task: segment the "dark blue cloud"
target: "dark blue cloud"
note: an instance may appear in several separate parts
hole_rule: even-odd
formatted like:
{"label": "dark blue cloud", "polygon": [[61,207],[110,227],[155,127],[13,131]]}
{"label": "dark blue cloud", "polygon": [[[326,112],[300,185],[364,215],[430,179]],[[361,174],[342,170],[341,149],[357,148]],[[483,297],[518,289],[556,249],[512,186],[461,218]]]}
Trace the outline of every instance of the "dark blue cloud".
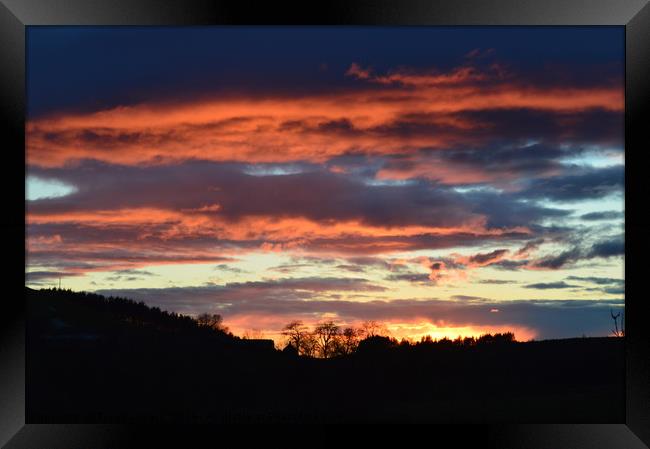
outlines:
{"label": "dark blue cloud", "polygon": [[480,284],[499,285],[508,284],[512,284],[517,283],[517,281],[511,280],[490,279],[485,279],[479,281]]}
{"label": "dark blue cloud", "polygon": [[605,211],[601,212],[593,212],[581,215],[580,218],[587,221],[610,220],[619,219],[624,218],[624,213],[617,211]]}
{"label": "dark blue cloud", "polygon": [[[473,111],[463,111],[454,115],[458,118],[475,123],[480,123],[484,126],[470,133],[475,136],[496,141],[509,142],[524,142],[541,140],[547,143],[561,144],[570,141],[579,143],[592,142],[608,143],[619,145],[622,141],[624,128],[623,123],[624,116],[621,112],[595,108],[587,110],[567,112],[548,111],[536,109],[516,108],[512,109],[485,109]],[[537,147],[530,151],[548,152],[553,149]],[[550,157],[558,157],[549,152]]]}
{"label": "dark blue cloud", "polygon": [[568,210],[541,206],[525,201],[525,194],[520,194],[516,195],[507,193],[502,193],[487,191],[480,191],[478,192],[472,192],[465,195],[473,204],[473,210],[478,213],[485,214],[488,218],[487,226],[491,228],[499,228],[517,226],[524,226],[533,224],[545,218],[562,218],[570,215],[572,211]]}
{"label": "dark blue cloud", "polygon": [[385,279],[389,281],[405,281],[413,283],[432,283],[431,279],[429,278],[429,274],[423,273],[398,273],[394,274],[388,275]]}
{"label": "dark blue cloud", "polygon": [[624,279],[614,278],[599,277],[589,276],[568,276],[567,280],[586,282],[592,283],[600,285],[607,285],[611,284],[620,285],[624,284]]}
{"label": "dark blue cloud", "polygon": [[82,276],[84,273],[77,272],[55,271],[49,271],[40,270],[36,271],[25,272],[25,278],[26,282],[33,284],[51,284],[58,279],[66,277]]}
{"label": "dark blue cloud", "polygon": [[539,178],[530,181],[527,187],[517,194],[520,198],[529,199],[546,199],[556,201],[577,201],[602,198],[614,193],[622,193],[624,186],[624,165],[616,165],[609,167],[584,169],[579,173],[547,178]]}
{"label": "dark blue cloud", "polygon": [[623,236],[610,239],[599,242],[593,245],[589,254],[593,257],[606,257],[623,256],[625,253],[625,247],[624,240]]}
{"label": "dark blue cloud", "polygon": [[282,27],[28,27],[27,32],[27,58],[28,112],[31,117],[61,110],[94,110],[162,98],[170,100],[204,95],[208,92],[245,91],[261,93],[270,89],[288,94],[357,87],[358,83],[342,76],[353,61],[383,72],[402,65],[417,68],[436,67],[444,71],[466,62],[465,55],[477,48],[494,50],[489,57],[476,59],[475,64],[491,65],[496,58],[538,85],[560,83],[584,86],[610,79],[623,82],[624,31],[618,27]]}
{"label": "dark blue cloud", "polygon": [[549,289],[557,289],[576,288],[576,285],[568,284],[562,280],[558,282],[542,283],[536,283],[530,284],[523,286],[523,288],[544,290]]}
{"label": "dark blue cloud", "polygon": [[583,252],[578,248],[572,248],[555,255],[551,255],[535,261],[533,265],[540,268],[551,269],[558,269],[582,259],[583,257]]}
{"label": "dark blue cloud", "polygon": [[[312,164],[293,164],[291,169],[301,169],[298,173],[271,175],[247,174],[249,167],[245,164],[192,161],[178,165],[145,167],[123,166],[88,161],[74,167],[46,169],[37,167],[30,169],[30,175],[47,179],[56,179],[76,187],[78,191],[64,197],[31,201],[27,207],[35,213],[63,213],[73,211],[91,211],[138,207],[157,207],[174,210],[198,210],[206,205],[219,204],[219,217],[235,220],[244,216],[306,217],[315,220],[347,220],[358,219],[368,224],[386,226],[422,225],[427,226],[459,226],[481,213],[487,215],[489,227],[528,225],[546,217],[562,217],[568,215],[569,211],[527,204],[511,196],[490,192],[460,193],[446,186],[422,180],[414,180],[405,184],[372,184],[361,178],[333,173]],[[256,164],[257,172],[261,174],[279,169],[276,164]]]}

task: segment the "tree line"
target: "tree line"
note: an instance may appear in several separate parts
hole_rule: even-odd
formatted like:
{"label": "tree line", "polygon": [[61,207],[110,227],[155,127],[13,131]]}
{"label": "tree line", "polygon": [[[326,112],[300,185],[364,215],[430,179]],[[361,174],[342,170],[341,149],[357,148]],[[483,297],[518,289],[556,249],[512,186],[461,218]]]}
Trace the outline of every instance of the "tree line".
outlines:
{"label": "tree line", "polygon": [[514,333],[510,332],[491,334],[485,334],[478,337],[459,337],[453,340],[446,337],[435,341],[430,335],[423,336],[419,342],[404,338],[400,341],[391,336],[385,324],[372,320],[363,322],[360,327],[342,327],[331,321],[320,322],[311,330],[302,321],[296,320],[289,323],[283,327],[282,333],[286,338],[286,345],[284,351],[307,357],[330,358],[349,355],[362,349],[422,346],[435,346],[440,348],[451,347],[469,347],[479,345],[512,343],[516,342]]}
{"label": "tree line", "polygon": [[[188,335],[198,333],[216,336],[233,341],[242,339],[259,339],[264,337],[259,331],[246,332],[241,338],[233,335],[225,324],[221,314],[203,313],[195,317],[165,311],[130,299],[110,296],[106,297],[92,293],[58,289],[41,289],[38,293],[38,298],[56,297],[58,303],[74,303],[81,306],[69,309],[69,315],[79,322],[98,329],[113,329],[118,322],[136,328],[155,328],[160,330],[173,331],[180,335]],[[319,322],[311,329],[298,319],[285,324],[281,332],[286,339],[285,352],[312,358],[331,358],[349,355],[360,350],[431,345],[439,348],[452,347],[465,347],[489,343],[515,342],[514,333],[494,334],[486,334],[479,337],[434,340],[428,335],[417,341],[404,338],[400,341],[390,336],[390,332],[385,324],[372,320],[364,321],[359,327],[341,326],[330,320]],[[36,291],[27,289],[29,295],[37,295]],[[95,321],[102,317],[101,323]],[[92,310],[98,313],[89,314]]]}
{"label": "tree line", "polygon": [[362,339],[380,335],[385,335],[389,332],[384,325],[375,321],[365,321],[360,328],[348,327],[343,328],[331,321],[326,321],[319,323],[311,331],[301,320],[290,321],[282,330],[282,334],[287,338],[287,351],[293,350],[296,354],[309,357],[329,358],[354,353]]}

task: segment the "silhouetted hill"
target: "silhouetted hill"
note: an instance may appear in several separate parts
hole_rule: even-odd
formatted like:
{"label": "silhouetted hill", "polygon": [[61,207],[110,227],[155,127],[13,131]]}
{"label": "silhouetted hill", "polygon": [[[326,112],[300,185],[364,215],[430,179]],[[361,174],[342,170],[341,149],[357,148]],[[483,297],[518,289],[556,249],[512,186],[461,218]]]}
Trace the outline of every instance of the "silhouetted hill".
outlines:
{"label": "silhouetted hill", "polygon": [[34,290],[26,287],[30,332],[35,333],[44,338],[97,339],[117,338],[121,336],[133,334],[139,336],[168,333],[172,333],[183,336],[196,336],[202,338],[217,338],[223,342],[234,341],[234,337],[224,332],[198,326],[196,321],[190,317],[164,311],[125,298],[113,297],[108,298],[91,293],[52,289]]}
{"label": "silhouetted hill", "polygon": [[319,421],[530,422],[624,422],[624,350],[621,338],[583,338],[522,343],[496,339],[467,347],[449,343],[405,345],[384,337],[373,337],[362,341],[356,354],[327,360],[298,357],[291,351],[276,351],[263,344],[253,344],[224,332],[198,326],[194,320],[128,300],[67,291],[26,289],[28,317],[27,334],[27,422],[107,422],[176,420],[230,422],[270,421],[275,422]]}

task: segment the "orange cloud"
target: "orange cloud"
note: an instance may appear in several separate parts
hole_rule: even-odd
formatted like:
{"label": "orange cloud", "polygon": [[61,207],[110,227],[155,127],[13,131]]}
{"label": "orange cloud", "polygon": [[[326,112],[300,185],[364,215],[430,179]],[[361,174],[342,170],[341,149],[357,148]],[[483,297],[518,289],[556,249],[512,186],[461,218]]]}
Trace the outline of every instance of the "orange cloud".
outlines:
{"label": "orange cloud", "polygon": [[455,68],[448,73],[433,72],[425,73],[404,69],[393,71],[385,75],[381,75],[373,76],[371,68],[365,69],[362,68],[354,62],[345,74],[360,79],[382,84],[398,84],[406,86],[419,87],[425,87],[445,85],[458,85],[473,82],[482,81],[487,79],[491,76],[486,73],[482,73],[474,67],[470,66],[464,66]]}
{"label": "orange cloud", "polygon": [[[316,220],[303,217],[286,217],[271,215],[246,215],[234,220],[222,215],[220,208],[209,205],[194,209],[167,209],[147,207],[91,211],[43,212],[27,210],[27,247],[30,266],[67,265],[73,271],[103,271],[175,263],[206,263],[229,259],[249,252],[264,251],[331,257],[370,254],[384,254],[429,248],[443,249],[480,242],[528,238],[532,233],[527,227],[487,228],[485,217],[477,215],[458,225],[448,226],[401,225],[397,226],[372,225],[359,220]],[[434,272],[431,268],[436,261],[424,257],[416,261],[430,271],[433,282],[449,282],[466,278],[465,267],[447,266]],[[404,265],[414,261],[394,260],[390,267]]]}
{"label": "orange cloud", "polygon": [[[484,140],[485,122],[465,119],[459,114],[470,111],[522,108],[547,111],[566,112],[596,109],[623,112],[623,90],[619,87],[537,87],[514,82],[500,82],[501,76],[494,70],[484,73],[473,67],[459,67],[447,73],[418,73],[401,70],[382,76],[371,76],[371,72],[353,64],[347,73],[363,81],[379,85],[376,89],[314,94],[290,97],[273,96],[257,97],[244,96],[215,98],[179,104],[143,104],[83,114],[61,114],[28,121],[26,125],[27,153],[28,163],[43,166],[59,166],[72,161],[88,158],[123,164],[156,163],[194,159],[217,161],[284,162],[297,160],[319,162],[354,150],[374,154],[408,154],[419,148],[446,148],[460,144],[476,144]],[[430,132],[399,131],[400,124],[415,111],[428,117],[425,124],[433,128]],[[561,125],[569,129],[574,125],[568,116]],[[395,83],[409,88],[395,89]]]}
{"label": "orange cloud", "polygon": [[443,227],[414,225],[386,226],[366,224],[358,220],[317,221],[302,217],[286,218],[274,216],[245,216],[234,222],[217,214],[196,214],[191,211],[180,211],[152,208],[134,208],[82,212],[50,213],[27,213],[27,224],[62,223],[74,223],[95,226],[114,226],[127,225],[134,226],[150,224],[169,224],[169,228],[159,235],[164,238],[170,239],[179,236],[188,237],[207,234],[215,238],[236,240],[251,239],[265,239],[271,241],[292,241],[296,239],[311,240],[338,237],[374,237],[378,238],[397,236],[407,237],[426,234],[444,236],[451,236],[466,233],[488,237],[497,237],[509,233],[531,233],[526,227],[498,228],[485,228],[485,217],[478,215],[470,219],[464,225]]}

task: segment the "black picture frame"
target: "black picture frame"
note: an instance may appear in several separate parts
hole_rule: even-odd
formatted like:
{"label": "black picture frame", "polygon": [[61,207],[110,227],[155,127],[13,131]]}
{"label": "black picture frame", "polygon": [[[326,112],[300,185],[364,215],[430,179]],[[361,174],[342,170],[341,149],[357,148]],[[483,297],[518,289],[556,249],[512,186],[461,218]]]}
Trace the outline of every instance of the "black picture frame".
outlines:
{"label": "black picture frame", "polygon": [[[647,0],[548,0],[544,2],[529,0],[466,0],[448,1],[406,0],[304,2],[298,5],[269,2],[185,0],[0,0],[0,117],[3,154],[2,179],[5,183],[5,212],[0,220],[6,259],[5,281],[9,279],[11,293],[6,288],[0,317],[0,444],[10,448],[30,447],[69,448],[122,447],[133,444],[150,448],[151,432],[170,443],[170,436],[181,436],[187,448],[187,429],[177,434],[173,428],[155,429],[145,426],[101,425],[42,425],[25,423],[25,351],[24,272],[17,262],[25,257],[24,235],[25,229],[24,175],[18,168],[25,165],[25,26],[47,25],[423,25],[624,25],[626,44],[625,147],[626,166],[625,214],[626,251],[625,257],[626,301],[626,423],[598,424],[552,424],[464,426],[451,432],[459,443],[468,439],[480,441],[480,447],[515,448],[642,448],[650,445],[650,361],[649,326],[644,326],[642,284],[643,260],[648,251],[646,218],[641,205],[648,187],[644,175],[643,153],[648,147],[649,126],[641,118],[648,115],[650,92],[650,7]],[[441,433],[433,428],[426,432]]]}

